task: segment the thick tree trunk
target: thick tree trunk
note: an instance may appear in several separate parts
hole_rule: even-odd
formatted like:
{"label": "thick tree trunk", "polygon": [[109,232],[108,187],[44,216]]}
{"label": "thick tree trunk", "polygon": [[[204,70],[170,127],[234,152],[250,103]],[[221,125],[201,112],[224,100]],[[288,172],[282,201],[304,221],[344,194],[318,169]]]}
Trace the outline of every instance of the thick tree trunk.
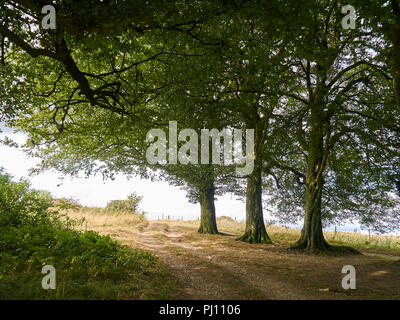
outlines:
{"label": "thick tree trunk", "polygon": [[314,251],[320,251],[329,249],[329,245],[325,240],[323,235],[321,215],[321,206],[323,182],[323,172],[325,167],[326,157],[323,140],[323,122],[318,111],[312,117],[312,124],[308,154],[308,164],[306,180],[305,212],[304,225],[301,233],[301,237],[293,247],[293,248],[304,249]]}
{"label": "thick tree trunk", "polygon": [[215,190],[213,185],[200,189],[199,194],[199,200],[201,208],[201,217],[200,226],[198,230],[199,233],[212,234],[218,234],[217,226],[216,222],[215,207],[214,202]]}
{"label": "thick tree trunk", "polygon": [[395,96],[398,108],[400,109],[400,8],[399,4],[397,0],[392,0],[391,3],[392,7],[393,15],[392,36],[393,45],[392,52],[392,70],[393,84],[395,92]]}
{"label": "thick tree trunk", "polygon": [[394,24],[392,29],[393,33],[393,43],[392,58],[393,68],[392,72],[393,80],[393,84],[395,92],[395,96],[398,108],[400,109],[400,27],[396,24]]}
{"label": "thick tree trunk", "polygon": [[246,225],[245,234],[238,239],[246,242],[253,243],[272,243],[266,231],[264,222],[262,204],[262,182],[261,169],[259,166],[255,166],[253,173],[247,177],[246,204]]}
{"label": "thick tree trunk", "polygon": [[322,229],[321,210],[322,186],[322,182],[321,178],[315,178],[314,183],[307,183],[306,190],[306,209],[303,228],[301,232],[301,237],[293,247],[293,248],[304,249],[312,251],[322,251],[331,248],[324,238]]}

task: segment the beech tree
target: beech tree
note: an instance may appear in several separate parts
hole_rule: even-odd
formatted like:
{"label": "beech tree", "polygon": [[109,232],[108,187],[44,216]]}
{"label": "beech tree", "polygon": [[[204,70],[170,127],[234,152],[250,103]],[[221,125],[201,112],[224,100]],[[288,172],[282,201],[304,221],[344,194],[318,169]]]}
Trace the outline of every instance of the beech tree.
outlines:
{"label": "beech tree", "polygon": [[279,14],[286,13],[279,1],[266,3],[251,1],[246,3],[245,10],[236,11],[229,16],[218,16],[219,23],[212,29],[212,33],[221,34],[224,41],[223,51],[212,59],[192,68],[196,74],[202,69],[202,77],[198,84],[191,90],[191,94],[198,96],[208,96],[214,98],[216,113],[222,118],[228,121],[232,127],[244,128],[254,130],[254,170],[246,176],[246,226],[245,233],[238,239],[252,243],[272,243],[265,228],[262,203],[263,167],[263,158],[268,149],[267,141],[270,137],[270,131],[273,124],[273,112],[279,112],[284,113],[284,109],[278,103],[280,94],[276,87],[285,87],[285,83],[290,83],[290,79],[285,77],[285,71],[288,67],[284,38],[289,37],[285,29],[285,23]]}
{"label": "beech tree", "polygon": [[[348,172],[343,175],[345,169],[354,168],[354,160],[361,169],[355,176],[364,180],[356,185],[370,191],[380,184],[386,192],[381,193],[381,199],[388,199],[387,191],[393,190],[393,182],[383,179],[371,167],[371,162],[379,163],[387,174],[387,162],[378,159],[377,149],[386,152],[392,147],[397,153],[398,149],[392,138],[399,128],[396,123],[399,115],[394,108],[394,102],[387,90],[391,89],[387,56],[373,53],[380,52],[386,45],[385,39],[369,26],[370,21],[358,22],[358,28],[346,30],[341,25],[342,18],[339,3],[322,1],[305,8],[303,18],[305,22],[298,41],[294,41],[292,57],[295,62],[292,68],[292,78],[297,80],[286,96],[287,101],[293,108],[292,114],[297,116],[288,119],[297,119],[286,123],[293,125],[293,130],[289,134],[294,140],[289,139],[289,150],[300,150],[295,153],[304,155],[304,162],[293,159],[282,163],[275,160],[276,166],[291,171],[305,184],[305,211],[304,224],[300,238],[294,248],[306,249],[316,251],[330,249],[322,234],[322,215],[324,199],[331,199],[328,194],[323,195],[333,183],[342,177],[346,177],[346,185],[351,186],[352,177]],[[387,149],[383,148],[384,141],[388,143]],[[346,186],[343,190],[352,190]]]}

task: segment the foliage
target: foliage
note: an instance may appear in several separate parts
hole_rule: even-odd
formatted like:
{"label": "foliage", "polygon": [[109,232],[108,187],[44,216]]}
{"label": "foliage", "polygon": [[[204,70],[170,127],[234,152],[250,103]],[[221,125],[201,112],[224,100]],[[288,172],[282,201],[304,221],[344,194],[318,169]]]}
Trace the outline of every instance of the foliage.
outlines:
{"label": "foliage", "polygon": [[[157,278],[161,272],[156,269],[157,259],[149,253],[138,249],[133,250],[121,245],[107,236],[101,236],[94,231],[82,232],[69,229],[69,224],[61,221],[58,212],[50,210],[52,202],[48,194],[30,189],[28,182],[13,182],[10,176],[2,172],[0,176],[0,235],[0,299],[23,298],[31,299],[46,298],[74,299],[85,298],[113,298],[131,296],[141,297],[143,289],[136,283],[136,288],[120,286],[126,281],[137,281],[138,276],[141,285],[146,285],[146,273],[153,269]],[[56,269],[58,285],[57,289],[46,291],[41,288],[41,270],[43,265],[53,265]],[[172,287],[168,281],[159,296],[167,297]],[[129,289],[138,291],[129,293]],[[110,286],[106,291],[104,285]]]}
{"label": "foliage", "polygon": [[71,198],[58,198],[53,200],[53,205],[60,210],[69,210],[67,209],[77,210],[82,207],[79,202],[79,201],[76,200]]}
{"label": "foliage", "polygon": [[53,211],[49,211],[53,199],[49,193],[30,189],[28,181],[22,180],[18,182],[13,182],[11,176],[7,174],[5,174],[3,169],[0,169],[0,226],[7,226],[16,228],[26,223],[34,224],[40,221],[44,220],[49,223],[54,223],[55,221],[52,217],[57,213]]}
{"label": "foliage", "polygon": [[118,211],[126,211],[134,213],[138,213],[139,205],[143,197],[136,194],[138,193],[134,192],[127,197],[127,200],[113,200],[108,203],[107,204],[106,208],[107,210]]}

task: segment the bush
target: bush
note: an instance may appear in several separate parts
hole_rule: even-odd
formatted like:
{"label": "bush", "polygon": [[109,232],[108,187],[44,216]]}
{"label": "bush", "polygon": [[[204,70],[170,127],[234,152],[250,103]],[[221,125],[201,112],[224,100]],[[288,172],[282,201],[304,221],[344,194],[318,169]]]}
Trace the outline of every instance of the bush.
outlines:
{"label": "bush", "polygon": [[[59,219],[59,213],[51,209],[53,201],[49,193],[33,190],[29,186],[27,181],[13,182],[10,176],[0,171],[0,299],[38,299],[43,298],[82,299],[111,299],[128,297],[133,298],[138,298],[143,296],[139,285],[154,266],[156,258],[149,253],[138,249],[134,250],[120,244],[108,236],[102,236],[92,231],[85,232],[68,229],[69,225]],[[41,286],[42,277],[41,270],[44,265],[52,265],[56,268],[57,282],[61,281],[62,285],[57,285],[57,290],[43,290]],[[164,294],[169,294],[170,288],[161,289],[159,298],[165,298]]]}
{"label": "bush", "polygon": [[4,173],[3,169],[0,169],[0,226],[18,227],[20,225],[26,223],[34,223],[40,221],[48,223],[54,222],[51,218],[57,213],[50,210],[53,200],[50,193],[43,191],[31,190],[28,182],[24,180],[17,182],[13,182],[11,176]]}
{"label": "bush", "polygon": [[143,197],[138,195],[134,192],[128,196],[127,200],[113,200],[108,203],[106,207],[107,210],[116,211],[126,211],[134,213],[137,213],[139,206],[140,203]]}
{"label": "bush", "polygon": [[58,198],[53,201],[53,205],[58,209],[63,210],[69,210],[67,209],[76,210],[82,208],[82,207],[78,201],[71,198]]}

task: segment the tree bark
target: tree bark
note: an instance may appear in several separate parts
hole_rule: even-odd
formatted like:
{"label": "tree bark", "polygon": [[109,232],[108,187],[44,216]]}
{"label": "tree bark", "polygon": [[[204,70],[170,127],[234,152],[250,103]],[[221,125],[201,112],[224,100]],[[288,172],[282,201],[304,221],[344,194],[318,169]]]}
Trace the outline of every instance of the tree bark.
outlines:
{"label": "tree bark", "polygon": [[262,121],[256,113],[253,118],[254,132],[254,168],[252,173],[247,176],[246,203],[246,226],[244,235],[243,235],[237,239],[249,243],[272,243],[266,231],[263,214],[262,201],[262,167],[263,163],[262,161],[264,149],[264,140],[265,126],[267,123],[265,119]]}
{"label": "tree bark", "polygon": [[323,182],[323,172],[325,167],[327,154],[324,149],[323,137],[324,137],[323,129],[324,123],[323,124],[322,108],[313,107],[311,119],[312,123],[308,152],[308,165],[306,179],[305,212],[304,224],[301,233],[301,237],[292,248],[303,249],[313,251],[319,251],[326,250],[330,248],[323,235],[321,213],[321,206]]}
{"label": "tree bark", "polygon": [[272,243],[266,231],[263,215],[262,202],[262,180],[261,169],[259,166],[255,166],[253,173],[247,177],[246,204],[246,225],[245,234],[238,239],[239,240],[251,243]]}
{"label": "tree bark", "polygon": [[392,68],[393,84],[395,92],[395,96],[398,108],[400,109],[400,8],[399,4],[397,0],[392,0],[391,3],[393,16],[392,35],[393,46],[392,51]]}
{"label": "tree bark", "polygon": [[198,230],[199,233],[210,234],[218,234],[217,223],[216,225],[215,203],[214,205],[215,190],[213,185],[201,188],[199,192],[199,199],[201,210],[201,217],[200,226]]}

